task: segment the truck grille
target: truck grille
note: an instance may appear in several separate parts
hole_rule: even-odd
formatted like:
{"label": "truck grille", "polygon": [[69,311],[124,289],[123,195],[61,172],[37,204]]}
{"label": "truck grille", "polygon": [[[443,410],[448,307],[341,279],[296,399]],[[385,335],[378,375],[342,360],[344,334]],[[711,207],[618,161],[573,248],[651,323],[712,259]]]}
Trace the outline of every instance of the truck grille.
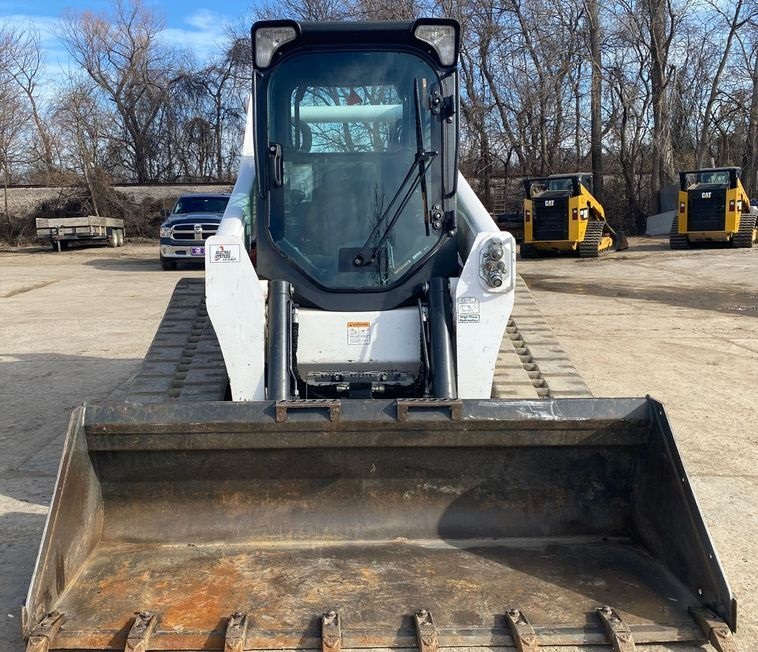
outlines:
{"label": "truck grille", "polygon": [[[534,203],[533,230],[533,236],[536,241],[568,240],[568,205],[566,196],[558,198],[536,199]],[[545,205],[547,202],[552,202],[552,205]]]}
{"label": "truck grille", "polygon": [[[177,225],[172,228],[172,239],[179,240],[204,240],[215,234],[219,224],[213,223],[203,223],[198,225],[192,224],[181,224]],[[200,229],[196,230],[197,225]]]}
{"label": "truck grille", "polygon": [[[688,231],[723,231],[725,227],[726,203],[726,190],[722,188],[704,191],[699,189],[688,191],[688,204],[689,204],[687,225]],[[711,196],[704,198],[702,194],[708,194]]]}

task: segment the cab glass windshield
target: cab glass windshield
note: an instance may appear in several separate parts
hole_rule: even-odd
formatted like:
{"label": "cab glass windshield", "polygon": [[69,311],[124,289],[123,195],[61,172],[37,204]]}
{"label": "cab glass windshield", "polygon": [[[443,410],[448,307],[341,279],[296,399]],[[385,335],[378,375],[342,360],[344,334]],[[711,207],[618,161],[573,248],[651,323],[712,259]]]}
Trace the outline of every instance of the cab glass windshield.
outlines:
{"label": "cab glass windshield", "polygon": [[200,213],[224,213],[230,197],[206,197],[198,196],[196,197],[183,197],[178,200],[173,211],[174,214]]}
{"label": "cab glass windshield", "polygon": [[[416,55],[394,52],[336,52],[301,54],[279,65],[272,75],[267,98],[270,118],[269,145],[281,146],[282,186],[271,185],[268,229],[273,242],[292,263],[323,287],[339,289],[368,289],[396,284],[430,252],[442,237],[441,230],[426,229],[420,178],[425,177],[429,209],[441,200],[440,181],[440,119],[430,111],[430,95],[440,87],[434,70]],[[417,150],[428,153],[422,168],[418,165]],[[361,251],[367,263],[356,266],[355,259]],[[418,108],[414,97],[418,88]]]}

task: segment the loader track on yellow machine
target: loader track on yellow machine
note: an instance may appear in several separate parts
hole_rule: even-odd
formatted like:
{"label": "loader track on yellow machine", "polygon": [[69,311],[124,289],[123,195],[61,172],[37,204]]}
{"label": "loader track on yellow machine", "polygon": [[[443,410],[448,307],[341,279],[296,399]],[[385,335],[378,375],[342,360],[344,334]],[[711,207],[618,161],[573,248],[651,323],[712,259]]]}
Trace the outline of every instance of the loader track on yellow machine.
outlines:
{"label": "loader track on yellow machine", "polygon": [[578,244],[577,249],[580,257],[585,258],[597,258],[601,253],[601,245],[603,234],[603,229],[604,223],[600,221],[590,220],[587,226],[584,240]]}
{"label": "loader track on yellow machine", "polygon": [[737,248],[752,248],[755,243],[756,215],[742,215],[740,221],[738,232],[733,235],[733,246]]}
{"label": "loader track on yellow machine", "polygon": [[678,232],[678,216],[675,216],[673,220],[669,238],[669,242],[671,250],[679,250],[688,249],[690,245],[687,236]]}

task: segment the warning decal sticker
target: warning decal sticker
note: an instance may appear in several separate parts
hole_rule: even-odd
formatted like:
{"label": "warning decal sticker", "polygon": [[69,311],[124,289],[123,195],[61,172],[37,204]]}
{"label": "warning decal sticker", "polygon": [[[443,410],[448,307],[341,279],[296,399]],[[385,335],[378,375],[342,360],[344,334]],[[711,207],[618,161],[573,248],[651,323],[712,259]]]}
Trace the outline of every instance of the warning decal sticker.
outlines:
{"label": "warning decal sticker", "polygon": [[459,297],[457,300],[457,323],[479,323],[480,319],[480,311],[479,302],[476,297]]}
{"label": "warning decal sticker", "polygon": [[371,340],[370,335],[370,322],[347,322],[347,341],[348,345],[362,345],[369,344]]}

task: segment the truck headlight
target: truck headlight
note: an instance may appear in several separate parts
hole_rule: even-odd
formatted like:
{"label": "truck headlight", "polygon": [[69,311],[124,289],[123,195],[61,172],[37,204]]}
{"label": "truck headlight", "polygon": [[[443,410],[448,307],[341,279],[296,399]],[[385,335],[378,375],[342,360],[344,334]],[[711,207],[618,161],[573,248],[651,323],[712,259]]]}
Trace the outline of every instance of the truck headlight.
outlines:
{"label": "truck headlight", "polygon": [[165,238],[170,238],[172,229],[168,226],[161,226],[160,229],[160,237]]}

